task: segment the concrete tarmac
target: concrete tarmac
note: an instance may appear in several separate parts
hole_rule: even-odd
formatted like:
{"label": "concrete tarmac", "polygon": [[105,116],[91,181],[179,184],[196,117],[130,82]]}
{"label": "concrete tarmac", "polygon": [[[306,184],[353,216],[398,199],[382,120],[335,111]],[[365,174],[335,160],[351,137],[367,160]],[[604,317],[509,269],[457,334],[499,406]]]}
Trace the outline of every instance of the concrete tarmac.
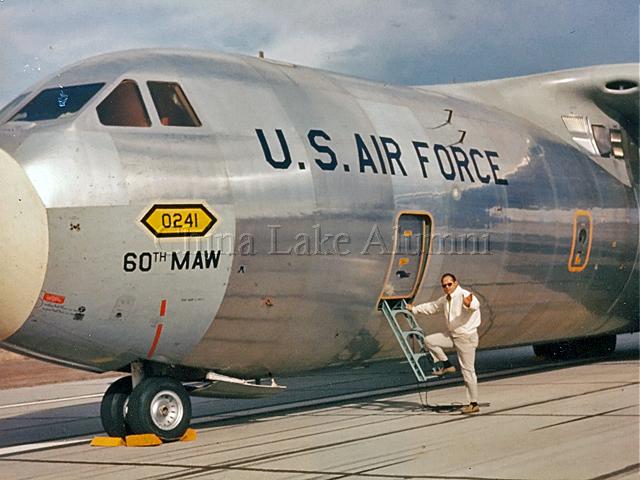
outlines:
{"label": "concrete tarmac", "polygon": [[[639,380],[638,335],[618,337],[621,345],[611,359],[542,366],[528,348],[479,353],[480,393],[483,404],[480,414],[436,413],[424,408],[425,391],[405,391],[411,388],[409,366],[392,361],[360,369],[345,369],[286,379],[290,390],[278,399],[243,401],[194,399],[194,425],[198,432],[197,441],[142,448],[100,448],[87,445],[92,435],[100,432],[99,399],[111,379],[0,391],[0,479],[176,479],[209,478],[258,479],[418,478],[439,479],[636,479],[640,472]],[[458,376],[429,388],[428,404],[448,405],[464,401],[464,391]],[[500,366],[520,369],[521,373],[495,375]]]}

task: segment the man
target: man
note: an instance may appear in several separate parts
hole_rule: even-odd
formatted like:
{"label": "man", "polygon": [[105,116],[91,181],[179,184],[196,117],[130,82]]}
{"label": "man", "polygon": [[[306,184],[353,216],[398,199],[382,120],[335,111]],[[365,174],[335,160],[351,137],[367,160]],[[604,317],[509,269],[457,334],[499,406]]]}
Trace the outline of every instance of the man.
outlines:
{"label": "man", "polygon": [[430,315],[443,309],[449,331],[425,336],[425,345],[436,362],[434,372],[437,376],[455,372],[455,368],[449,361],[443,349],[455,347],[458,355],[458,359],[465,384],[468,403],[461,411],[465,414],[479,413],[478,401],[477,380],[474,366],[476,349],[478,345],[478,336],[477,329],[481,322],[480,305],[476,297],[470,292],[460,287],[455,275],[446,272],[441,278],[441,284],[445,295],[434,301],[414,306],[410,304],[407,306],[413,314],[422,313]]}

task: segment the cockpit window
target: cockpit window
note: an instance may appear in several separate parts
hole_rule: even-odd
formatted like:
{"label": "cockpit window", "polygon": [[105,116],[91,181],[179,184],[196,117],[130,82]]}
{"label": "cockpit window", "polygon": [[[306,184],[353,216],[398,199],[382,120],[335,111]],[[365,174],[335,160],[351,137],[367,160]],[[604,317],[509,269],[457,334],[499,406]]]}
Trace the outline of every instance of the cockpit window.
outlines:
{"label": "cockpit window", "polygon": [[31,93],[29,92],[22,94],[18,96],[6,105],[1,109],[0,110],[0,119],[1,119],[13,109],[23,100]]}
{"label": "cockpit window", "polygon": [[169,126],[198,127],[202,125],[179,84],[172,82],[149,81],[147,84],[150,92],[162,125]]}
{"label": "cockpit window", "polygon": [[104,83],[89,84],[70,86],[62,86],[43,90],[10,119],[10,121],[24,121],[33,122],[45,120],[50,120],[74,114],[84,106],[104,85]]}
{"label": "cockpit window", "polygon": [[120,126],[149,127],[151,123],[146,109],[137,83],[133,80],[126,79],[122,81],[97,107],[98,116],[101,123],[108,126]]}

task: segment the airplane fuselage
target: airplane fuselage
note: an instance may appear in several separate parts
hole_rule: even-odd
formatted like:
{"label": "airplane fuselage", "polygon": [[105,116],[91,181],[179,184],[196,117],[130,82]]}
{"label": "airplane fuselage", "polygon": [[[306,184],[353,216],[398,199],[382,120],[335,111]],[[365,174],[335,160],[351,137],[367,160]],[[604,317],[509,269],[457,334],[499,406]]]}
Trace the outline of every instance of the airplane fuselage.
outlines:
{"label": "airplane fuselage", "polygon": [[[482,305],[481,349],[638,330],[638,219],[637,184],[620,182],[576,146],[525,118],[478,103],[415,87],[394,87],[264,60],[199,53],[140,51],[101,57],[74,65],[32,91],[63,85],[106,83],[77,114],[40,122],[9,121],[0,127],[0,147],[22,167],[45,207],[48,241],[41,287],[29,316],[3,342],[9,348],[98,371],[120,369],[140,359],[254,377],[397,355],[397,345],[377,307],[391,259],[395,221],[401,212],[419,212],[433,219],[428,264],[416,302],[440,296],[440,274],[455,271],[464,287],[476,293]],[[150,119],[149,127],[103,125],[95,109],[123,79],[137,83]],[[148,82],[178,82],[200,120],[200,126],[168,126],[153,105]],[[589,217],[589,249],[576,258],[576,222]],[[162,231],[202,222],[208,222],[206,234],[163,236]],[[419,319],[427,332],[442,328],[440,316]],[[190,217],[184,205],[195,205]]]}

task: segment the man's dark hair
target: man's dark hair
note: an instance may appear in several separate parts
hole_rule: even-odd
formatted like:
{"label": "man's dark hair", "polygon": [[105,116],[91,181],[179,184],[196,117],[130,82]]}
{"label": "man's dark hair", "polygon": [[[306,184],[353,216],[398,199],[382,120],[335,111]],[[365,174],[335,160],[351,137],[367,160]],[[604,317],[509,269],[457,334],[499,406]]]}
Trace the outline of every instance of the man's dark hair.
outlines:
{"label": "man's dark hair", "polygon": [[457,280],[457,279],[455,275],[451,273],[446,273],[441,276],[441,282],[443,281],[445,277],[451,277],[455,283]]}

